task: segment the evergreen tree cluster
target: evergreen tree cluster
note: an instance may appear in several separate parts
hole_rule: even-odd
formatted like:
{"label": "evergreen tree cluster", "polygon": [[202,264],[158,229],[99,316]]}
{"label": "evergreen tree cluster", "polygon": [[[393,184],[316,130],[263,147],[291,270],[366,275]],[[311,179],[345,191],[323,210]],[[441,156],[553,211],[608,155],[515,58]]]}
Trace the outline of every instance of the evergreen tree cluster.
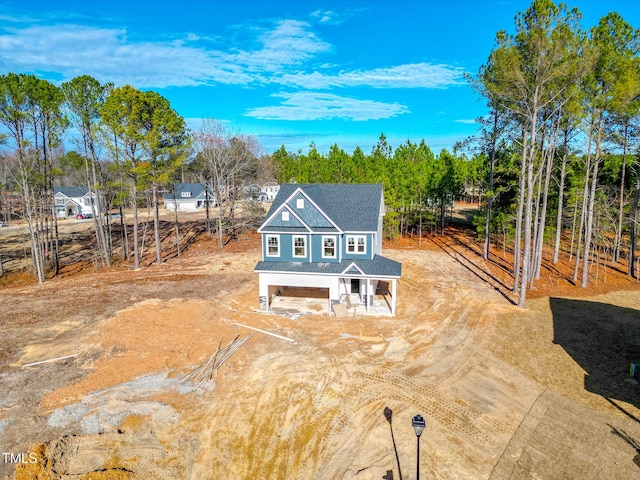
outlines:
{"label": "evergreen tree cluster", "polygon": [[284,145],[273,154],[273,158],[277,181],[283,183],[382,183],[384,190],[386,213],[384,220],[384,233],[387,238],[394,238],[401,235],[416,235],[420,238],[422,232],[428,229],[443,229],[447,220],[447,213],[453,202],[466,196],[479,198],[483,174],[483,163],[480,157],[472,159],[443,150],[436,156],[423,140],[418,145],[408,140],[394,151],[382,133],[369,155],[357,146],[351,155],[334,144],[327,154],[320,153],[312,142],[306,154],[288,152]]}

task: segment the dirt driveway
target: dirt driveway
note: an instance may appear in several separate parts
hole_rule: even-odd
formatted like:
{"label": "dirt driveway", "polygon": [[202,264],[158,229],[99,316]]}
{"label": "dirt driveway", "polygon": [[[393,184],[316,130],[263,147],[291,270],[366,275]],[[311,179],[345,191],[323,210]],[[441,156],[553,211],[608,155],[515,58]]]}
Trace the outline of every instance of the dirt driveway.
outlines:
{"label": "dirt driveway", "polygon": [[[257,277],[251,272],[260,252],[257,238],[251,236],[221,255],[207,244],[194,245],[185,257],[137,271],[121,269],[57,279],[40,286],[6,287],[1,290],[0,392],[0,443],[2,452],[23,453],[21,466],[0,459],[0,477],[87,479],[150,478],[223,479],[415,479],[416,443],[410,418],[421,413],[428,424],[421,441],[421,477],[438,479],[569,478],[640,478],[640,470],[634,461],[640,447],[640,431],[637,389],[621,372],[607,393],[585,383],[586,352],[577,348],[581,338],[555,338],[565,309],[585,307],[537,299],[527,311],[513,306],[493,286],[482,281],[451,256],[438,249],[388,249],[385,254],[403,263],[403,281],[399,288],[399,316],[392,318],[277,317],[253,312],[257,302]],[[212,381],[199,384],[181,378],[237,336],[253,336],[222,365]],[[601,303],[618,305],[614,315],[630,328],[638,321],[639,292],[633,290],[597,299]],[[24,368],[27,363],[69,355],[78,357]],[[293,341],[258,333],[244,326],[255,327]],[[600,382],[607,372],[600,369],[592,380]]]}

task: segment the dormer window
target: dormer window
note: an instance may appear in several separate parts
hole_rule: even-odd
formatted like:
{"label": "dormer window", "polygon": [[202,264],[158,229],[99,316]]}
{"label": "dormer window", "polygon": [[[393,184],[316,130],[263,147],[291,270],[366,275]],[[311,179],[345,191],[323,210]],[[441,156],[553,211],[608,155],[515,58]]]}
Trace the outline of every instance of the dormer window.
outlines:
{"label": "dormer window", "polygon": [[296,208],[301,209],[305,208],[304,207],[304,199],[300,198],[296,200]]}
{"label": "dormer window", "polygon": [[289,221],[290,217],[290,215],[288,211],[282,211],[282,221],[287,222]]}
{"label": "dormer window", "polygon": [[181,195],[182,198],[190,198],[191,196],[191,192],[182,192]]}

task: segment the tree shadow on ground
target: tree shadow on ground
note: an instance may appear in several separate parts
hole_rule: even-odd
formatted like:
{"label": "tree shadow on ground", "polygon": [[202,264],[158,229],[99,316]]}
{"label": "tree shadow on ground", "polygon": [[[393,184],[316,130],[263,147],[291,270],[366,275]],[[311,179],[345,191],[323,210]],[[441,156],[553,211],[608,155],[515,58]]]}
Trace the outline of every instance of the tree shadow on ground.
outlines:
{"label": "tree shadow on ground", "polygon": [[[466,256],[461,254],[456,250],[448,245],[444,240],[434,236],[430,240],[445,253],[457,262],[468,271],[480,280],[484,282],[491,287],[511,304],[516,306],[516,302],[509,296],[510,291],[507,285],[490,272],[480,267],[472,260]],[[458,240],[454,238],[454,241],[464,245]],[[465,245],[465,248],[473,251],[470,247]]]}
{"label": "tree shadow on ground", "polygon": [[630,376],[630,363],[638,363],[635,378],[640,378],[640,310],[621,307],[605,303],[552,297],[550,301],[554,327],[554,342],[562,347],[585,371],[584,385],[586,390],[601,396],[630,418],[640,423],[640,419],[623,408],[617,401],[622,401],[640,408],[640,386]]}

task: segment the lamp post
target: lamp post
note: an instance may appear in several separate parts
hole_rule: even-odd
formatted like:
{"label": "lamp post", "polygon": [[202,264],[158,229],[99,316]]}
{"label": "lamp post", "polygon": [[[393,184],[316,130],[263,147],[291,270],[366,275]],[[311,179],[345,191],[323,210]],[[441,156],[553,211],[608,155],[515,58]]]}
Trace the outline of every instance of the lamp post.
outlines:
{"label": "lamp post", "polygon": [[417,457],[416,476],[416,480],[420,480],[420,473],[419,475],[420,467],[420,437],[424,430],[426,426],[424,418],[420,415],[415,415],[412,420],[412,425],[414,429],[415,433],[417,437]]}

